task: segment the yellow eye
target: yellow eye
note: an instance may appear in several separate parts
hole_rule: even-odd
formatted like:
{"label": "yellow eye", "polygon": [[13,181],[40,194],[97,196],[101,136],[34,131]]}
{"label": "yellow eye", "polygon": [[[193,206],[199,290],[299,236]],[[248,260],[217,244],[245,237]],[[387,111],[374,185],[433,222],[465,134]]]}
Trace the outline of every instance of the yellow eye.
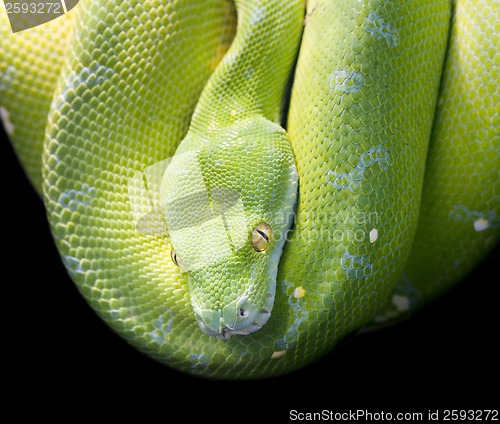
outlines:
{"label": "yellow eye", "polygon": [[262,222],[262,223],[258,224],[254,230],[252,234],[252,245],[255,251],[259,252],[263,252],[270,246],[272,234],[272,230],[270,226],[266,223]]}

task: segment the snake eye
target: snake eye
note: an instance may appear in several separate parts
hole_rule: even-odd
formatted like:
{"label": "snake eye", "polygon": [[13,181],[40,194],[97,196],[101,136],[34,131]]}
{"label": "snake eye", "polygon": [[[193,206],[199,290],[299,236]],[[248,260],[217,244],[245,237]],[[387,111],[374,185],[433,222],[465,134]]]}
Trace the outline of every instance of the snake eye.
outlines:
{"label": "snake eye", "polygon": [[262,252],[266,250],[269,246],[271,242],[272,230],[268,224],[263,222],[257,225],[252,234],[252,245],[255,251]]}
{"label": "snake eye", "polygon": [[171,252],[171,258],[174,264],[178,266],[178,267],[182,266],[180,264],[180,261],[178,256],[172,247],[170,254]]}

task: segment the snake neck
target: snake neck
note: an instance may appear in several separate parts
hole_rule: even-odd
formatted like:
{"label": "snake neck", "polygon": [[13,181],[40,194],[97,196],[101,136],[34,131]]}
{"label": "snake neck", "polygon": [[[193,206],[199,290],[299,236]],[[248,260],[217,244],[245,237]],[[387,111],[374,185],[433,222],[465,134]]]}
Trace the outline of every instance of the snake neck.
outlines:
{"label": "snake neck", "polygon": [[259,115],[273,122],[280,123],[280,110],[289,77],[298,51],[298,47],[303,26],[304,0],[236,0],[238,20],[237,32],[229,50],[210,78],[202,93],[192,118],[190,132],[205,134],[227,126],[237,121],[255,115]]}
{"label": "snake neck", "polygon": [[247,335],[260,329],[269,319],[274,302],[278,262],[290,227],[297,196],[297,174],[290,142],[286,133],[278,124],[281,103],[297,51],[303,21],[303,1],[242,0],[236,2],[238,21],[236,36],[229,50],[209,80],[200,98],[188,132],[166,170],[162,181],[161,198],[172,247],[186,274],[194,314],[201,330],[208,334],[226,339],[235,334]]}

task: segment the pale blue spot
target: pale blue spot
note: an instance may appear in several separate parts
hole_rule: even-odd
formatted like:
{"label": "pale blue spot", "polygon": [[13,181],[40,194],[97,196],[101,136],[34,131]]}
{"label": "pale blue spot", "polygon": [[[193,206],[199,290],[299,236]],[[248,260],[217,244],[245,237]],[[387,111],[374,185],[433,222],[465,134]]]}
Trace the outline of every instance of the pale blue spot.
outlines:
{"label": "pale blue spot", "polygon": [[369,167],[377,163],[383,170],[387,170],[389,166],[389,152],[383,144],[370,149],[360,155],[359,162],[351,171],[342,173],[333,170],[329,170],[326,172],[327,178],[327,182],[331,184],[339,190],[348,189],[352,192],[356,192],[364,176],[364,171]]}
{"label": "pale blue spot", "polygon": [[83,274],[84,272],[83,268],[82,268],[80,260],[78,258],[71,256],[67,255],[69,256],[63,256],[63,261],[69,273],[73,275],[79,274]]}
{"label": "pale blue spot", "polygon": [[255,72],[253,67],[249,67],[248,69],[247,67],[243,73],[244,78],[248,80],[249,79],[251,79],[254,73]]}
{"label": "pale blue spot", "polygon": [[94,65],[90,67],[83,67],[79,74],[73,73],[69,75],[68,80],[68,86],[75,88],[81,84],[84,84],[90,87],[101,85],[107,80],[111,79],[115,72],[111,69],[101,65]]}
{"label": "pale blue spot", "polygon": [[96,195],[96,189],[87,185],[88,184],[82,184],[80,191],[75,189],[66,190],[60,194],[58,201],[59,205],[65,209],[69,209],[73,211],[76,211],[79,205],[87,206],[91,204],[92,199],[94,199]]}
{"label": "pale blue spot", "polygon": [[198,371],[207,369],[210,361],[209,357],[207,355],[200,353],[201,354],[192,353],[188,358],[188,359],[191,364],[191,369],[196,370]]}
{"label": "pale blue spot", "polygon": [[381,169],[387,170],[389,163],[388,164],[389,153],[387,149],[386,149],[384,145],[380,145],[370,149],[366,153],[361,154],[359,163],[357,166],[358,169],[363,170],[368,167],[376,163],[377,163],[383,168]]}
{"label": "pale blue spot", "polygon": [[62,109],[62,106],[67,103],[66,93],[64,90],[63,92],[54,97],[54,98],[51,104],[51,109],[54,110],[58,110]]}
{"label": "pale blue spot", "polygon": [[250,18],[250,21],[251,25],[256,25],[264,21],[266,17],[267,13],[265,7],[261,6],[261,7],[255,7]]}
{"label": "pale blue spot", "polygon": [[375,12],[371,12],[367,17],[365,23],[365,28],[368,33],[372,34],[373,37],[378,40],[385,39],[389,46],[393,47],[399,45],[399,38],[397,29],[392,25],[386,22]]}
{"label": "pale blue spot", "polygon": [[334,90],[343,92],[347,94],[359,91],[363,84],[363,78],[361,73],[349,69],[335,70],[330,76],[328,82],[329,87]]}
{"label": "pale blue spot", "polygon": [[305,299],[295,297],[295,291],[296,287],[292,283],[285,281],[282,282],[281,287],[283,294],[287,296],[291,314],[290,317],[292,321],[282,339],[276,341],[276,350],[288,350],[294,347],[297,343],[299,332],[299,328],[302,323],[307,320],[308,314],[309,313],[305,306]]}
{"label": "pale blue spot", "polygon": [[76,96],[76,93],[81,93],[82,90],[102,85],[114,75],[114,71],[111,69],[101,65],[94,65],[90,67],[83,67],[79,73],[73,71],[67,76],[64,88],[63,89],[60,94],[55,97],[51,105],[52,109],[58,110],[61,109],[64,104],[72,102]]}
{"label": "pale blue spot", "polygon": [[343,189],[348,189],[352,192],[355,192],[363,178],[363,171],[358,169],[354,169],[353,171],[341,173],[332,170],[328,170],[326,175],[334,177],[333,179],[329,178],[328,182],[334,185],[334,187],[340,190]]}
{"label": "pale blue spot", "polygon": [[250,357],[250,353],[247,351],[242,351],[239,356],[241,358]]}
{"label": "pale blue spot", "polygon": [[372,264],[368,260],[366,256],[351,255],[349,252],[345,252],[343,257],[341,259],[341,265],[342,269],[346,271],[346,275],[348,279],[362,279],[367,277],[371,275],[372,271]]}
{"label": "pale blue spot", "polygon": [[120,311],[117,309],[110,309],[109,312],[111,319],[120,319],[121,317]]}
{"label": "pale blue spot", "polygon": [[161,344],[165,342],[167,336],[172,330],[173,317],[174,315],[171,309],[167,309],[158,319],[153,322],[153,326],[154,330],[148,333],[150,336],[156,343]]}
{"label": "pale blue spot", "polygon": [[500,218],[494,211],[482,212],[470,209],[464,205],[455,205],[451,211],[450,210],[449,216],[452,220],[472,224],[473,228],[477,231],[477,222],[483,222],[485,226],[484,230],[485,229],[490,228],[500,228]]}
{"label": "pale blue spot", "polygon": [[16,68],[13,66],[8,66],[4,72],[0,72],[0,91],[2,91],[12,87],[15,71],[16,73]]}

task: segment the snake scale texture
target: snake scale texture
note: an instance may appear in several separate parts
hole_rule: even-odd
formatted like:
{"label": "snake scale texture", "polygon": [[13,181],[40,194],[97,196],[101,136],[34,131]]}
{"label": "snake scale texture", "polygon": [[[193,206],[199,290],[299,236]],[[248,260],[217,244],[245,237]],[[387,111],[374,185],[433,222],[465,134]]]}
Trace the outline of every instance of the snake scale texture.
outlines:
{"label": "snake scale texture", "polygon": [[496,245],[500,237],[500,3],[496,0],[346,0],[207,0],[83,1],[59,19],[13,34],[5,6],[0,12],[0,112],[4,128],[36,190],[42,193],[55,242],[70,276],[93,309],[114,330],[140,351],[174,368],[204,377],[232,379],[267,377],[293,371],[313,361],[358,329],[393,323],[426,304],[468,274]]}

